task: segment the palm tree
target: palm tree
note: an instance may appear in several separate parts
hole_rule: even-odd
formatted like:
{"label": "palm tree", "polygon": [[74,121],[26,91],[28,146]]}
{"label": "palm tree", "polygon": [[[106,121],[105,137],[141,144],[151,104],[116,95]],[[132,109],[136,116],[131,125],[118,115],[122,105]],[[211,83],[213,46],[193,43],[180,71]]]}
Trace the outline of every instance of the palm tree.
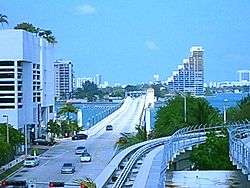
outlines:
{"label": "palm tree", "polygon": [[3,29],[3,23],[9,24],[8,23],[8,19],[6,15],[0,14],[0,22],[2,26]]}
{"label": "palm tree", "polygon": [[91,178],[85,177],[85,179],[80,179],[73,181],[75,182],[79,184],[80,184],[81,187],[92,188],[97,188],[96,184]]}
{"label": "palm tree", "polygon": [[78,112],[78,108],[73,105],[70,103],[66,103],[60,108],[59,115],[66,116],[67,120],[68,122],[70,118],[70,113],[76,113]]}

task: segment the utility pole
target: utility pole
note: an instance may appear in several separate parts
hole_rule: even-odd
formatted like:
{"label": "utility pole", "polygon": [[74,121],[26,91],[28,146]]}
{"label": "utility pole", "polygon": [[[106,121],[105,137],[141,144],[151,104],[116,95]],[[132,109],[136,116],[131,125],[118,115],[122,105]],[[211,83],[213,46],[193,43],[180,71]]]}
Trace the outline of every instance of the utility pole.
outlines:
{"label": "utility pole", "polygon": [[8,119],[8,115],[7,116],[6,114],[2,116],[6,118],[6,138],[7,136],[6,140],[8,144],[9,142],[9,132]]}
{"label": "utility pole", "polygon": [[228,102],[228,99],[224,99],[223,110],[223,115],[224,119],[223,117],[224,121],[224,123],[225,125],[227,121],[227,117],[226,106],[226,102]]}
{"label": "utility pole", "polygon": [[28,150],[27,146],[28,148],[27,134],[27,124],[24,125],[25,137],[25,154],[27,157],[28,151],[26,150]]}

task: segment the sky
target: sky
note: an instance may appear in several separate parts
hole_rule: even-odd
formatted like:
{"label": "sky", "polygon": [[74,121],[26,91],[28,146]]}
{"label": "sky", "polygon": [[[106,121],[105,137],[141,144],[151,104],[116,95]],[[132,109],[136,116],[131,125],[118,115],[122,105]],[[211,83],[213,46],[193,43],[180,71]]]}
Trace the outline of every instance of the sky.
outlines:
{"label": "sky", "polygon": [[250,4],[249,0],[134,0],[14,0],[0,0],[0,13],[8,16],[9,25],[4,28],[13,28],[17,23],[28,22],[38,27],[52,30],[58,42],[56,46],[56,58],[63,58],[72,60],[77,77],[93,76],[100,73],[105,80],[111,83],[132,84],[153,80],[153,74],[159,74],[161,80],[166,80],[182,61],[182,59],[188,57],[190,46],[195,45],[201,45],[205,50],[204,58],[205,76],[205,82],[214,81],[237,80],[237,69],[250,69]]}

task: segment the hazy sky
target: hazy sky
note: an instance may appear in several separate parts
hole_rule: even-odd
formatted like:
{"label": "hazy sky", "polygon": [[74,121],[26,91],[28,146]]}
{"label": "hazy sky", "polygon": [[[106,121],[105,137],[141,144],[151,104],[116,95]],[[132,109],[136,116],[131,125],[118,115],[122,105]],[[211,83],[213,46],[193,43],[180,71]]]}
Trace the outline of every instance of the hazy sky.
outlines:
{"label": "hazy sky", "polygon": [[52,30],[58,41],[56,54],[56,58],[65,58],[73,60],[76,76],[91,76],[97,74],[102,74],[104,79],[112,83],[131,83],[146,82],[153,79],[153,74],[158,73],[161,79],[166,79],[177,66],[189,53],[189,48],[193,45],[202,45],[205,50],[205,80],[237,80],[236,70],[241,69],[250,69],[250,0],[244,0],[123,0],[4,0],[0,0],[0,13],[8,15],[9,23],[9,28],[13,28],[19,22],[29,22],[39,27]]}

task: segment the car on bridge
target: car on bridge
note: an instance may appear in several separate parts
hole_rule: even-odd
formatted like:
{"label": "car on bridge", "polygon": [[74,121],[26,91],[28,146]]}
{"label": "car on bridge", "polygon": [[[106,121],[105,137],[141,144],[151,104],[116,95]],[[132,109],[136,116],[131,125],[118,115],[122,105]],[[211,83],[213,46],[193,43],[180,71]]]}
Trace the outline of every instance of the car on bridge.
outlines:
{"label": "car on bridge", "polygon": [[87,152],[86,152],[82,154],[80,158],[80,162],[91,162],[91,155]]}
{"label": "car on bridge", "polygon": [[75,171],[75,165],[74,167],[72,163],[64,163],[61,169],[61,174],[73,174]]}
{"label": "car on bridge", "polygon": [[27,167],[34,167],[39,165],[39,159],[38,158],[34,156],[29,156],[31,157],[27,157],[24,161],[24,166]]}
{"label": "car on bridge", "polygon": [[88,137],[88,135],[84,134],[77,134],[73,136],[72,135],[72,140],[86,140]]}
{"label": "car on bridge", "polygon": [[106,127],[106,131],[112,131],[113,130],[113,126],[111,125],[107,125]]}
{"label": "car on bridge", "polygon": [[87,152],[87,150],[85,146],[78,146],[75,150],[75,154],[78,155],[80,155]]}

